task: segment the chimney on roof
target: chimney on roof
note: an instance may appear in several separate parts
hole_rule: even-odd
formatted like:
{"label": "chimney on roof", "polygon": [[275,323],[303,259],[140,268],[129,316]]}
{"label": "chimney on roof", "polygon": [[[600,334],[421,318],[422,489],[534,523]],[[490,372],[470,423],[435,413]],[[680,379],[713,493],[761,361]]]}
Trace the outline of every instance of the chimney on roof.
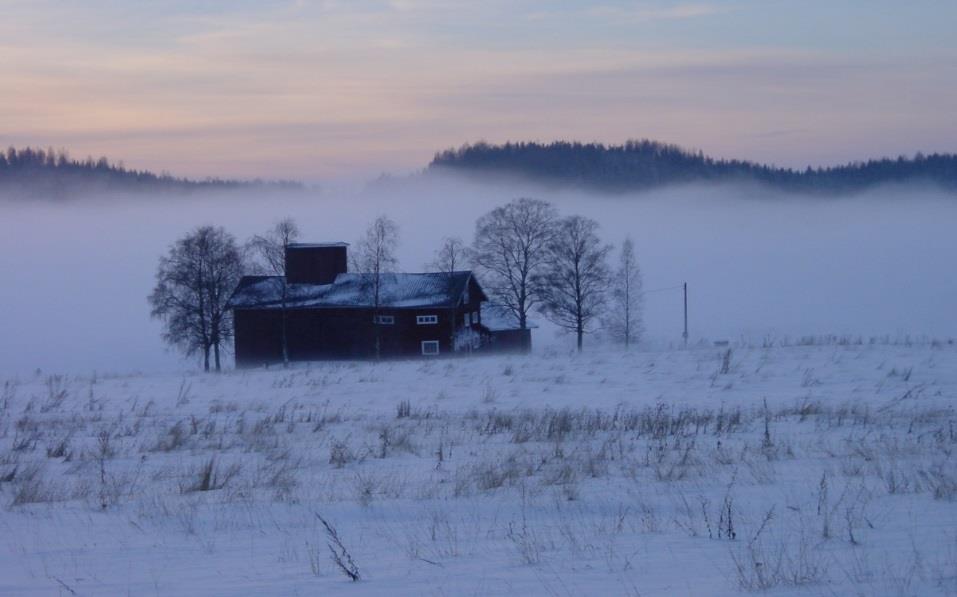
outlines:
{"label": "chimney on roof", "polygon": [[337,243],[294,243],[287,246],[285,257],[287,282],[291,284],[331,284],[339,274],[347,272],[347,243]]}

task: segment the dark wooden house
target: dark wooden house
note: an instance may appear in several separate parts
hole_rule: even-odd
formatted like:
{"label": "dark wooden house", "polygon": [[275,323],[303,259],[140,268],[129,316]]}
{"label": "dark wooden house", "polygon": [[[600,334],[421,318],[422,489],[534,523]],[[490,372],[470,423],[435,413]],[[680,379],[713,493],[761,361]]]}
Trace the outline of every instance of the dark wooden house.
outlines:
{"label": "dark wooden house", "polygon": [[[245,276],[240,282],[228,303],[233,312],[236,365],[240,367],[282,362],[282,331],[284,318],[289,358],[296,361],[336,359],[368,359],[378,356],[385,358],[443,355],[492,349],[496,346],[495,337],[503,332],[501,320],[496,320],[495,330],[483,326],[483,303],[488,299],[472,272],[436,273],[397,273],[380,275],[378,306],[374,299],[376,280],[371,274],[347,272],[347,245],[343,243],[291,244],[286,253],[286,278],[275,276]],[[530,348],[530,338],[522,350]]]}

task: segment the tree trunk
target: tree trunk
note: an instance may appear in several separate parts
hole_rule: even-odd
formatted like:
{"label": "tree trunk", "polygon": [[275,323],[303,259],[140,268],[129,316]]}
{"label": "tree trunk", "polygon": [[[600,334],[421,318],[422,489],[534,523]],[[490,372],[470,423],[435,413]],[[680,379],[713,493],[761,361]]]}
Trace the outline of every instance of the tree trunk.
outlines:
{"label": "tree trunk", "polygon": [[377,305],[373,312],[374,349],[376,362],[381,359],[381,326],[379,323],[379,314],[378,305]]}
{"label": "tree trunk", "polygon": [[578,290],[576,293],[578,297],[577,300],[576,326],[577,344],[577,351],[582,352],[583,343],[584,327],[585,323],[583,315],[581,294]]}
{"label": "tree trunk", "polygon": [[217,372],[221,371],[220,351],[220,347],[218,341],[214,346],[215,368]]}
{"label": "tree trunk", "polygon": [[208,345],[204,347],[204,371],[209,373],[210,367],[210,357],[209,352],[210,348]]}

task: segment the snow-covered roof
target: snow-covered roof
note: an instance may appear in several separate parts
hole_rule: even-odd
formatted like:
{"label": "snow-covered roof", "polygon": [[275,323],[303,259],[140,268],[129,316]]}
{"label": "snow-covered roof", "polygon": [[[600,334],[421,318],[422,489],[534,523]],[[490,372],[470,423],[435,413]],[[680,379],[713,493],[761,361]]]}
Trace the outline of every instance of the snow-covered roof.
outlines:
{"label": "snow-covered roof", "polygon": [[[482,305],[481,318],[481,324],[489,330],[493,332],[515,330],[520,329],[518,319],[512,311],[501,305],[486,302]],[[526,320],[526,327],[530,329],[539,327],[531,320]]]}
{"label": "snow-covered roof", "polygon": [[288,246],[291,248],[312,248],[335,247],[348,247],[350,243],[342,242],[326,242],[324,243],[290,243]]}
{"label": "snow-covered roof", "polygon": [[[404,273],[382,274],[381,279],[379,304],[381,308],[407,308],[448,307],[458,302],[473,275],[470,271],[448,273]],[[323,285],[311,284],[288,284],[286,303],[287,308],[369,308],[373,307],[372,286],[372,275],[345,273],[338,275],[332,283]],[[280,308],[282,297],[282,278],[277,276],[244,276],[228,302],[227,308]]]}

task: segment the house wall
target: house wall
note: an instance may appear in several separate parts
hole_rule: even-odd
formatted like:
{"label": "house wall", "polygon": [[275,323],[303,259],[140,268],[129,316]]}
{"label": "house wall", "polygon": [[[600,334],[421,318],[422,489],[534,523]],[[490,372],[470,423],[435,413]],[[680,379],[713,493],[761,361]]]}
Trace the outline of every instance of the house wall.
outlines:
{"label": "house wall", "polygon": [[[373,325],[373,309],[357,308],[291,309],[286,311],[289,359],[295,361],[374,358],[376,334],[378,330],[382,358],[421,357],[421,341],[438,340],[441,355],[453,354],[453,333],[464,324],[465,313],[480,312],[481,305],[475,293],[470,293],[470,301],[457,308],[392,309],[382,308],[379,314],[393,316],[395,323],[391,325]],[[235,326],[235,353],[237,366],[242,367],[282,362],[281,337],[282,311],[277,309],[237,309],[234,314]],[[417,315],[435,315],[439,319],[436,324],[417,325]]]}
{"label": "house wall", "polygon": [[281,312],[274,310],[262,310],[234,309],[234,348],[237,367],[262,365],[261,364],[282,361],[281,340]]}
{"label": "house wall", "polygon": [[[439,355],[454,354],[454,335],[464,324],[466,314],[476,313],[481,322],[481,303],[484,295],[475,280],[470,278],[468,291],[464,294],[462,303],[458,307],[380,309],[379,315],[391,315],[396,319],[393,325],[374,325],[372,308],[334,308],[290,309],[286,310],[287,343],[290,360],[296,361],[375,358],[376,331],[378,331],[382,358],[421,357],[421,342],[431,340],[439,341]],[[234,337],[236,363],[238,367],[257,366],[282,361],[282,309],[234,309],[235,332]],[[439,319],[436,324],[416,324],[417,315],[435,315]]]}

